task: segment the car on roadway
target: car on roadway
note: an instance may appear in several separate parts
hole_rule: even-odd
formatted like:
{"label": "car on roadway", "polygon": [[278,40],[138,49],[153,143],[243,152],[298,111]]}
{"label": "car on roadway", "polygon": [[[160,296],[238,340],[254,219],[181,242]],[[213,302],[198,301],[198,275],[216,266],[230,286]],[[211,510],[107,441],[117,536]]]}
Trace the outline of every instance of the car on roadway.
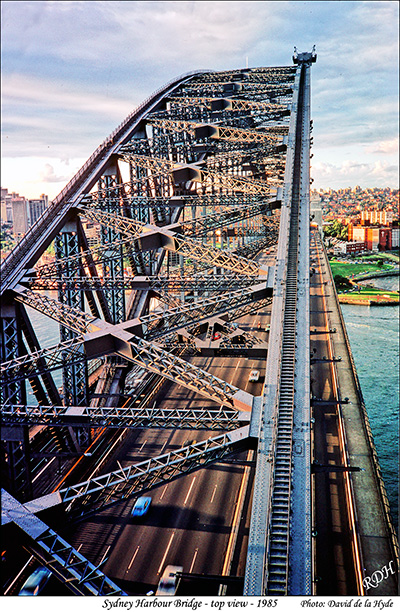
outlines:
{"label": "car on roadway", "polygon": [[19,593],[19,596],[37,596],[43,589],[47,583],[52,573],[50,570],[42,566],[38,568],[31,574],[22,587]]}
{"label": "car on roadway", "polygon": [[159,582],[155,595],[158,596],[174,596],[178,587],[180,578],[176,575],[182,573],[184,567],[178,566],[168,565],[165,569]]}
{"label": "car on roadway", "polygon": [[260,376],[260,372],[257,370],[253,370],[250,372],[249,379],[250,382],[254,382],[258,381]]}
{"label": "car on roadway", "polygon": [[131,512],[131,517],[134,518],[140,518],[146,515],[150,507],[152,499],[151,497],[146,497],[142,496],[144,497],[139,497],[136,501]]}

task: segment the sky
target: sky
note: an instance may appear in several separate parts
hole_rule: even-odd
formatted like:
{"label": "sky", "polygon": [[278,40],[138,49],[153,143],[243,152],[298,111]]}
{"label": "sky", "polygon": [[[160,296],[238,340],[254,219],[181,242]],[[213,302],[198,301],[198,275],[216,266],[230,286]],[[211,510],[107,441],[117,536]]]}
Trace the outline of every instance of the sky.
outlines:
{"label": "sky", "polygon": [[356,186],[398,188],[398,93],[399,77],[398,2],[311,1],[307,2],[195,1],[191,2],[65,1],[2,1],[1,38],[2,98],[2,159],[1,186],[32,199],[44,193],[54,198],[102,142],[133,109],[159,88],[179,75],[198,69],[225,70],[249,67],[291,65],[294,46],[299,52],[310,51],[316,44],[317,62],[312,66],[311,111],[314,126],[311,175],[316,189],[337,189]]}

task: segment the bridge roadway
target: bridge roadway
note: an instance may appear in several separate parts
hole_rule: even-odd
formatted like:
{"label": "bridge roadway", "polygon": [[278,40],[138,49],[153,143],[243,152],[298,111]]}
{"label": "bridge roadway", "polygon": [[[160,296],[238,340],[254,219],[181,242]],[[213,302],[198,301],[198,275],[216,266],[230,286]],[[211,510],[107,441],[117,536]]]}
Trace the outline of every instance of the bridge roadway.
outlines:
{"label": "bridge roadway", "polygon": [[[315,545],[315,582],[317,595],[352,595],[358,593],[369,595],[392,595],[397,593],[398,563],[398,544],[390,519],[387,499],[365,407],[333,282],[329,264],[318,233],[314,231],[311,238],[311,263],[312,269],[310,294],[312,371],[311,386],[313,396],[314,440],[313,462],[317,464],[314,479],[315,512],[313,525]],[[370,583],[366,579],[390,564],[394,571],[376,588],[366,588]],[[362,471],[330,471],[321,466],[352,467]]]}

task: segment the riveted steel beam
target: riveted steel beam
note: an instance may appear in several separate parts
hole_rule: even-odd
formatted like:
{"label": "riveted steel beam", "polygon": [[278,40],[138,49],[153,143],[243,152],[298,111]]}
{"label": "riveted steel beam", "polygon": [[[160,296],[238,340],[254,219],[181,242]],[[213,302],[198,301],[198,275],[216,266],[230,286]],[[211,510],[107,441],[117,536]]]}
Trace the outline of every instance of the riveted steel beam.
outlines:
{"label": "riveted steel beam", "polygon": [[183,475],[207,466],[249,446],[249,426],[240,428],[170,452],[89,480],[61,489],[56,494],[35,500],[30,505],[43,503],[50,506],[63,503],[68,512],[78,500],[84,503],[79,505],[79,512],[83,512],[88,509],[92,510],[129,497],[173,480]]}
{"label": "riveted steel beam", "polygon": [[[50,528],[30,510],[11,496],[6,490],[2,489],[2,524],[14,522],[30,539],[26,547],[57,576],[62,580],[75,595],[95,595],[104,596],[125,595],[124,591],[112,582],[108,577]],[[47,506],[43,504],[42,509]]]}
{"label": "riveted steel beam", "polygon": [[222,406],[217,409],[204,408],[200,409],[167,409],[160,407],[153,408],[130,406],[119,407],[83,406],[69,406],[51,405],[25,406],[7,405],[2,408],[2,426],[23,425],[50,425],[56,427],[74,426],[83,427],[132,428],[166,428],[196,430],[228,430],[240,428],[250,420],[250,414],[227,408]]}

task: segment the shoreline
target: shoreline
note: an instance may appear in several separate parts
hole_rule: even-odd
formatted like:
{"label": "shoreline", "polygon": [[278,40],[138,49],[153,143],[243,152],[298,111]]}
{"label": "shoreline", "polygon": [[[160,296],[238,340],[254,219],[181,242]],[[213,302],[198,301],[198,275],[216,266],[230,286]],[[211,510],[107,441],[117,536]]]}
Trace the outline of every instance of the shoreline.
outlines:
{"label": "shoreline", "polygon": [[399,299],[379,299],[379,296],[375,296],[370,298],[363,299],[357,296],[352,297],[347,295],[338,294],[339,303],[344,304],[356,305],[369,306],[394,306],[399,305],[400,301]]}

